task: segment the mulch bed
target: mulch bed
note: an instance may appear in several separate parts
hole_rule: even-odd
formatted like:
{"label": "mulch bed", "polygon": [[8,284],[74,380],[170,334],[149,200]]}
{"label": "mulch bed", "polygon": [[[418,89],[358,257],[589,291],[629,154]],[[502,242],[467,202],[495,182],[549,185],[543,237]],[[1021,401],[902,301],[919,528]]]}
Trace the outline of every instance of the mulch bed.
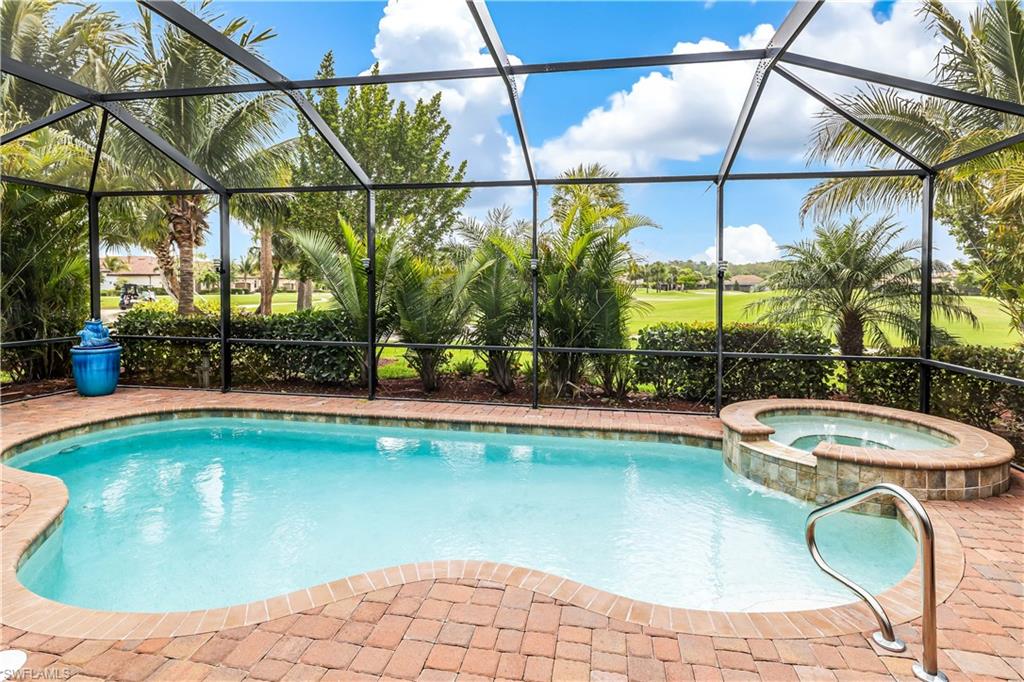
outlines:
{"label": "mulch bed", "polygon": [[[526,379],[517,380],[515,391],[505,395],[500,394],[491,383],[479,375],[470,377],[445,376],[438,390],[430,393],[424,392],[418,379],[384,379],[379,382],[378,395],[383,398],[401,398],[518,404],[530,405],[532,401],[532,388]],[[657,399],[649,394],[632,394],[625,399],[607,399],[602,396],[600,389],[584,386],[585,392],[571,398],[557,399],[541,395],[541,406],[556,406],[579,407],[697,412],[713,412],[714,402],[699,404],[694,402],[676,399]]]}
{"label": "mulch bed", "polygon": [[40,396],[66,390],[74,389],[75,385],[72,377],[42,380],[29,383],[7,383],[0,385],[0,403],[6,403],[31,397]]}

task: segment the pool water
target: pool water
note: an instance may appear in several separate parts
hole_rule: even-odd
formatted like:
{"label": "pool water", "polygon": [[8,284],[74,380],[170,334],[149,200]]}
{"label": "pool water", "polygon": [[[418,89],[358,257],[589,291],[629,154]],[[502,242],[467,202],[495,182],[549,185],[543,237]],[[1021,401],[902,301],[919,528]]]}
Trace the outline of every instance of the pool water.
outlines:
{"label": "pool water", "polygon": [[821,442],[825,442],[858,447],[870,447],[882,449],[893,449],[892,447],[883,443],[864,438],[828,433],[797,437],[789,446],[810,452]]}
{"label": "pool water", "polygon": [[[802,536],[809,505],[757,486],[727,470],[717,450],[656,443],[312,423],[269,419],[193,418],[111,429],[48,444],[15,456],[10,465],[62,478],[71,495],[62,526],[23,566],[18,576],[29,589],[54,600],[97,609],[152,611],[214,608],[277,595],[365,571],[424,560],[473,559],[505,562],[550,572],[628,597],[681,607],[750,611],[824,606],[850,602],[853,595],[820,572],[810,559]],[[844,513],[823,521],[818,533],[824,556],[875,593],[896,583],[913,567],[913,537],[895,520]]]}
{"label": "pool water", "polygon": [[822,441],[847,445],[885,449],[915,450],[950,447],[952,442],[934,435],[891,423],[866,420],[850,417],[839,417],[816,414],[804,415],[777,415],[758,418],[761,422],[775,429],[775,433],[770,437],[772,441],[810,452]]}

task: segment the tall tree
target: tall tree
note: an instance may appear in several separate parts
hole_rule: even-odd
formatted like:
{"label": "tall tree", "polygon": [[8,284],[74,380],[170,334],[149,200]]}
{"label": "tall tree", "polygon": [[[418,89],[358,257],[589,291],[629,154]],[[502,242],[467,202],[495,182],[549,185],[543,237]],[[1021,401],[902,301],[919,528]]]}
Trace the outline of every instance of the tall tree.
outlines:
{"label": "tall tree", "polygon": [[[76,331],[89,311],[87,218],[84,200],[79,196],[6,182],[0,186],[0,224],[2,228],[2,248],[0,252],[0,326],[5,342],[70,335]],[[92,4],[72,6],[65,12],[58,12],[62,3],[51,0],[0,3],[0,59],[14,58],[99,90],[119,89],[131,78],[121,50],[130,42],[116,14]],[[98,119],[96,111],[86,111],[2,146],[3,173],[14,176],[85,188],[91,170]],[[73,100],[6,74],[0,83],[0,118],[5,132],[69,105]],[[47,346],[2,351],[3,372],[15,380],[32,380],[66,374],[70,366],[65,345],[53,344]]]}
{"label": "tall tree", "polygon": [[[138,116],[193,161],[227,186],[278,186],[288,181],[289,144],[277,143],[285,97],[278,93],[261,93],[254,96],[228,95],[163,98],[132,103]],[[165,197],[138,219],[139,243],[154,250],[172,295],[177,297],[179,314],[194,313],[195,274],[194,263],[196,249],[204,243],[208,231],[207,214],[214,208],[216,199],[204,194]],[[172,25],[157,31],[149,11],[142,9],[135,27],[139,47],[133,52],[139,87],[160,89],[240,82],[246,79],[239,66]],[[144,140],[115,125],[105,149],[112,165],[119,165],[143,186],[155,188],[204,189],[196,179],[152,149]],[[284,199],[269,195],[241,195],[232,200],[232,214],[250,223],[259,223],[266,213],[279,211]],[[242,17],[224,20],[221,33],[252,51],[274,35],[268,31],[258,32]],[[211,12],[206,1],[200,8],[200,16],[210,24],[221,24],[224,16]]]}
{"label": "tall tree", "polygon": [[[815,227],[813,239],[782,247],[783,264],[766,279],[775,294],[750,304],[748,310],[759,312],[758,321],[773,324],[801,324],[833,331],[842,355],[863,355],[866,347],[888,349],[893,347],[891,335],[906,343],[916,343],[919,337],[920,287],[919,241],[900,241],[902,226],[888,216],[871,224],[862,218],[853,218],[842,224],[829,223]],[[951,319],[965,320],[977,325],[977,318],[959,296],[944,284],[936,283],[932,301],[937,310]],[[942,338],[949,338],[940,330],[935,331]]]}
{"label": "tall tree", "polygon": [[248,291],[248,286],[249,278],[254,276],[259,272],[260,262],[258,251],[254,248],[250,248],[245,254],[237,259],[233,268],[237,274],[242,278],[243,285]]}
{"label": "tall tree", "polygon": [[[1020,144],[940,173],[936,185],[935,216],[946,225],[975,269],[982,273],[982,291],[998,299],[1019,331],[1024,332],[1024,248],[1019,237],[1024,227],[1024,146]],[[946,43],[937,57],[935,73],[939,85],[1024,105],[1024,11],[1019,0],[989,0],[973,13],[966,27],[938,0],[926,0],[921,9],[922,17]],[[1024,118],[940,99],[909,97],[885,88],[869,87],[838,99],[842,106],[890,139],[928,162],[938,163],[1024,131]],[[868,178],[834,178],[816,185],[804,199],[803,213],[817,220],[829,220],[850,208],[890,210],[920,206],[920,182],[913,178]],[[873,165],[901,160],[893,151],[834,112],[822,111],[807,158],[833,164],[857,162]]]}
{"label": "tall tree", "polygon": [[[445,146],[451,128],[441,112],[440,92],[428,100],[420,100],[411,106],[392,97],[386,84],[351,88],[342,107],[335,88],[321,89],[308,93],[317,109],[371,178],[378,183],[419,182],[458,182],[465,178],[466,161],[454,165]],[[412,238],[420,250],[433,250],[451,230],[469,196],[468,188],[406,191],[377,191],[376,196],[376,224],[386,225],[409,219]],[[358,231],[366,232],[366,197],[363,191],[327,193],[301,193],[293,201],[289,224],[294,227],[337,231],[339,215]],[[293,173],[295,185],[349,184],[357,182],[314,131],[300,121],[297,158]],[[334,55],[328,51],[320,65],[317,78],[335,78]]]}
{"label": "tall tree", "polygon": [[[25,0],[0,4],[0,56],[36,66],[80,84],[102,91],[122,88],[132,77],[133,67],[124,50],[133,40],[115,12],[101,9],[98,4],[76,4],[61,20],[59,10],[70,5],[58,0]],[[4,121],[9,124],[34,120],[75,101],[53,91],[4,75]]]}
{"label": "tall tree", "polygon": [[[636,285],[627,279],[632,256],[627,237],[634,229],[657,226],[646,216],[630,213],[628,205],[621,199],[621,188],[614,184],[595,185],[571,183],[559,186],[553,196],[551,224],[539,242],[540,327],[547,346],[565,347],[625,348],[628,340],[627,323],[632,312],[645,306],[634,298]],[[582,353],[551,353],[542,355],[546,383],[557,397],[579,392],[586,358]],[[627,369],[625,356],[603,355],[592,361],[606,394],[621,394],[624,390],[622,375]],[[611,173],[598,166],[566,172],[563,177],[570,181],[577,177],[611,177]]]}
{"label": "tall tree", "polygon": [[[3,248],[0,252],[0,325],[5,342],[64,336],[75,333],[88,313],[89,298],[85,204],[82,197],[14,184],[4,183],[0,192],[0,221],[3,225]],[[59,345],[47,346],[3,352],[4,370],[16,380],[33,380],[64,374],[69,366],[65,348]],[[77,147],[67,143],[65,135],[48,132],[32,146],[32,155],[22,154],[14,167],[5,158],[5,169],[21,171],[22,177],[61,154],[75,155]]]}

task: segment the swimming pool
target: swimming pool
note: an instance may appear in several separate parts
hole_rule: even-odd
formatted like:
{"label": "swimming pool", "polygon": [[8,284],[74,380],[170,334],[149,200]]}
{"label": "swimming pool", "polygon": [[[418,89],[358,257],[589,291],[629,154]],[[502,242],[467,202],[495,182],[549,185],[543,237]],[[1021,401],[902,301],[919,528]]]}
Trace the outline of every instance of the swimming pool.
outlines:
{"label": "swimming pool", "polygon": [[[635,599],[688,608],[761,611],[834,605],[851,601],[850,593],[816,569],[803,543],[803,526],[809,505],[757,486],[727,470],[717,450],[658,443],[216,417],[163,421],[105,430],[40,446],[11,458],[9,465],[63,479],[71,495],[62,526],[19,570],[20,581],[40,595],[77,606],[120,611],[155,611],[212,608],[273,596],[372,569],[432,559],[484,559],[532,567]],[[914,539],[895,519],[842,514],[821,523],[819,546],[833,564],[876,593],[898,582],[914,564]]]}

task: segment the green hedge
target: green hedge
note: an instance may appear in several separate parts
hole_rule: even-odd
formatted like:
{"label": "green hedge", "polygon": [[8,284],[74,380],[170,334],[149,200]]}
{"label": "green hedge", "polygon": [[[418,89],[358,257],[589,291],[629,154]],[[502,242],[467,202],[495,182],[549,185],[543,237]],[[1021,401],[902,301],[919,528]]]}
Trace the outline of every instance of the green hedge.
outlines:
{"label": "green hedge", "polygon": [[[996,427],[1018,439],[1024,440],[1024,389],[946,370],[932,369],[931,405],[932,413],[984,428]],[[857,364],[849,392],[855,400],[906,409],[918,409],[919,371],[915,365],[876,362]],[[1013,377],[1024,377],[1024,349],[949,345],[935,348],[932,355],[935,360]],[[918,352],[917,347],[901,349],[896,353],[913,355]]]}
{"label": "green hedge", "polygon": [[[835,363],[763,359],[726,359],[724,365],[723,402],[772,397],[824,398],[828,396],[835,371]],[[652,384],[659,397],[672,397],[688,400],[714,400],[716,363],[714,358],[685,358],[641,357],[637,363],[637,378],[640,383]],[[773,353],[830,354],[830,340],[819,332],[799,327],[782,327],[745,323],[731,323],[723,326],[725,351]],[[716,344],[716,329],[714,323],[666,323],[639,330],[638,348],[644,350],[685,350],[714,351]]]}
{"label": "green hedge", "polygon": [[[274,381],[306,381],[321,384],[345,386],[360,383],[363,350],[359,348],[309,347],[286,345],[236,345],[232,347],[232,371],[234,384],[262,384]],[[125,381],[129,383],[153,383],[194,386],[217,385],[220,371],[219,342],[155,341],[122,339]],[[267,316],[235,313],[232,318],[232,334],[234,338],[336,341],[351,340],[353,326],[347,317],[339,310],[308,310]],[[156,306],[140,305],[133,308],[118,319],[116,329],[117,335],[204,337],[219,337],[219,316],[207,312],[185,316]]]}

